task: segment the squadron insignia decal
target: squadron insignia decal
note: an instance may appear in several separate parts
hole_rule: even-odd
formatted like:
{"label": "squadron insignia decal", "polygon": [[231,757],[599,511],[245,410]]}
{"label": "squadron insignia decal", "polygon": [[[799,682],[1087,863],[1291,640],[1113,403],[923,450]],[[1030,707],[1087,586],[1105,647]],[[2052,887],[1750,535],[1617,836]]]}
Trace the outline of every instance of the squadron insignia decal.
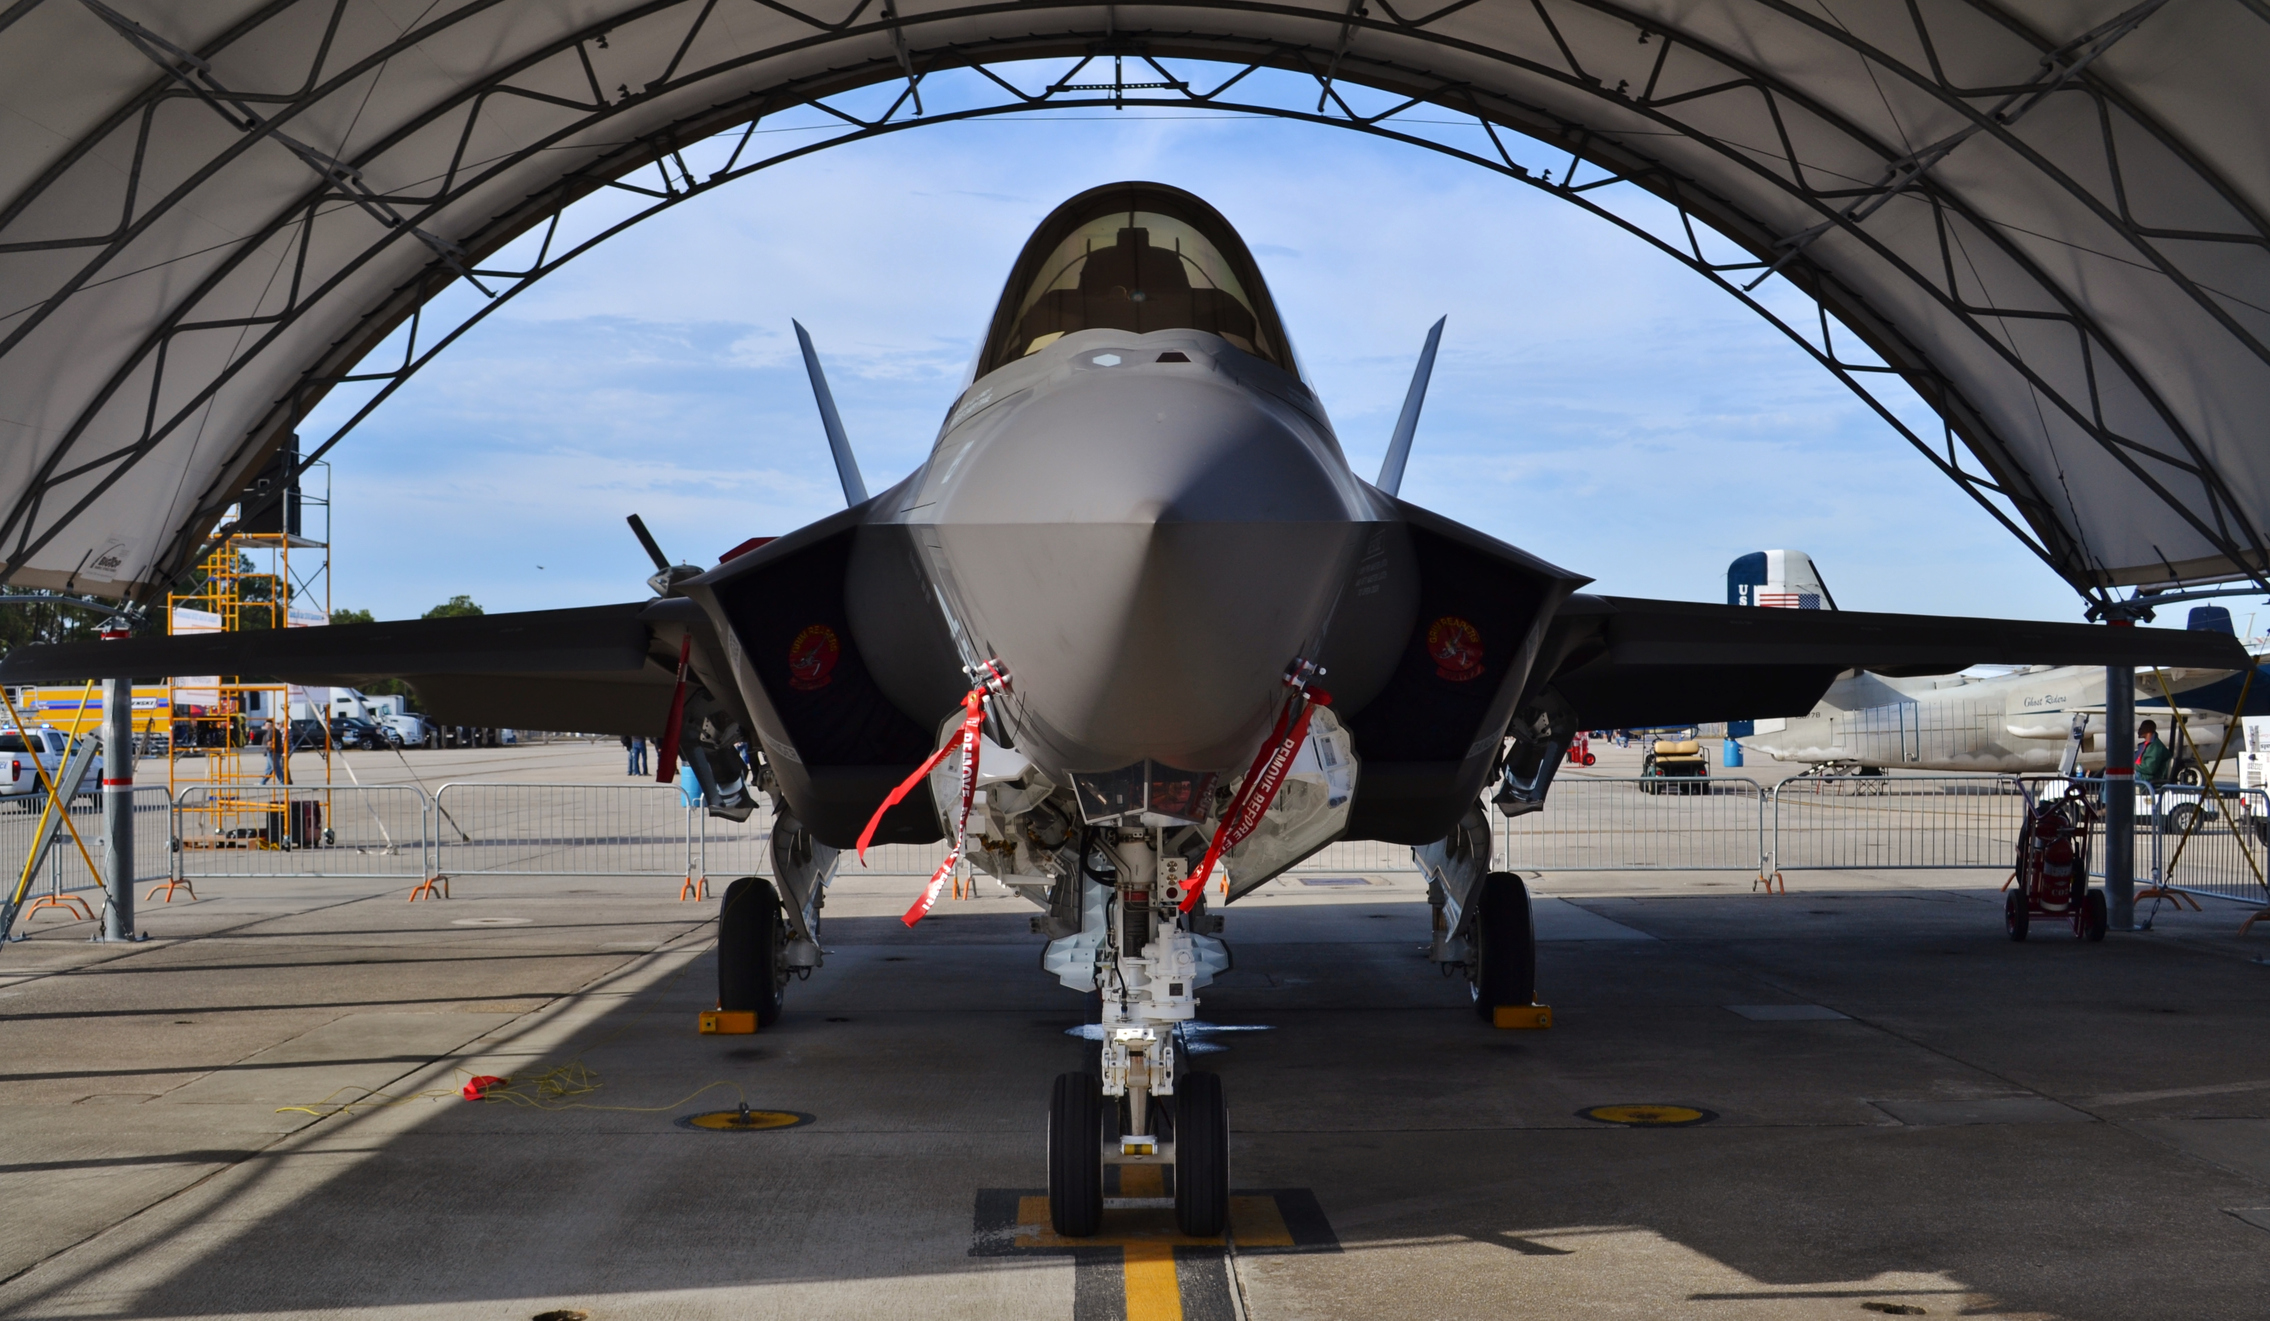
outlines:
{"label": "squadron insignia decal", "polygon": [[841,646],[835,630],[825,625],[814,624],[800,631],[790,646],[788,659],[791,689],[808,693],[828,687],[841,656]]}
{"label": "squadron insignia decal", "polygon": [[1444,616],[1433,622],[1427,629],[1425,643],[1427,654],[1435,663],[1438,677],[1454,682],[1466,682],[1481,676],[1484,670],[1484,654],[1481,636],[1477,628],[1465,619],[1454,616]]}

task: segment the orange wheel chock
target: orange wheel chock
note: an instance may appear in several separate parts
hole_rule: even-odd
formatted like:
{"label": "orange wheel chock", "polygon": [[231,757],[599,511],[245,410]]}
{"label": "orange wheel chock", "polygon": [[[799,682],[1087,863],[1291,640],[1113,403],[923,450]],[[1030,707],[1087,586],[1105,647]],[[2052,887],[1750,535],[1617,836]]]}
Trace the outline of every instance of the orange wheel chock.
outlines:
{"label": "orange wheel chock", "polygon": [[1492,1026],[1501,1029],[1550,1029],[1553,1025],[1553,1013],[1549,1006],[1534,1003],[1526,1006],[1494,1005],[1492,1012]]}

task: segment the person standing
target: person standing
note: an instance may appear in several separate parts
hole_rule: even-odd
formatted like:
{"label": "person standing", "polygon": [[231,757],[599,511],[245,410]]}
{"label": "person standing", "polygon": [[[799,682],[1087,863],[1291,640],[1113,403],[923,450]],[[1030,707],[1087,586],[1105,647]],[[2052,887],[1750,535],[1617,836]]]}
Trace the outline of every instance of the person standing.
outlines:
{"label": "person standing", "polygon": [[647,741],[643,736],[634,736],[629,740],[630,752],[630,774],[634,776],[643,776],[649,773]]}
{"label": "person standing", "polygon": [[2139,741],[2134,767],[2136,779],[2156,789],[2165,785],[2171,777],[2173,755],[2168,745],[2159,739],[2155,721],[2145,720],[2136,728]]}
{"label": "person standing", "polygon": [[262,742],[266,756],[266,771],[262,780],[263,784],[275,783],[288,784],[288,749],[283,722],[272,718],[267,721]]}

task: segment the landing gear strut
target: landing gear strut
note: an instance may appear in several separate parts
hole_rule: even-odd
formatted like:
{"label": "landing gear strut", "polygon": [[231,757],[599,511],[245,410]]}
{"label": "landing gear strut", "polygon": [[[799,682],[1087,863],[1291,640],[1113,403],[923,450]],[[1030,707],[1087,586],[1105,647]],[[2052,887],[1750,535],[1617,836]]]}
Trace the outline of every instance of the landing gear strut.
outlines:
{"label": "landing gear strut", "polygon": [[[1177,1226],[1190,1237],[1217,1237],[1227,1225],[1229,1206],[1229,1133],[1223,1087],[1217,1074],[1180,1071],[1177,1026],[1195,1015],[1197,987],[1228,966],[1222,943],[1194,930],[1204,917],[1180,912],[1189,859],[1159,852],[1158,831],[1148,827],[1100,829],[1093,840],[1113,872],[1108,901],[1095,893],[1082,904],[1083,932],[1052,943],[1051,968],[1073,984],[1086,972],[1066,960],[1092,958],[1093,984],[1100,993],[1101,1075],[1065,1074],[1057,1077],[1050,1112],[1048,1155],[1050,1213],[1053,1230],[1066,1237],[1091,1237],[1102,1226],[1104,1166],[1171,1168]],[[1087,885],[1085,875],[1064,883]]]}

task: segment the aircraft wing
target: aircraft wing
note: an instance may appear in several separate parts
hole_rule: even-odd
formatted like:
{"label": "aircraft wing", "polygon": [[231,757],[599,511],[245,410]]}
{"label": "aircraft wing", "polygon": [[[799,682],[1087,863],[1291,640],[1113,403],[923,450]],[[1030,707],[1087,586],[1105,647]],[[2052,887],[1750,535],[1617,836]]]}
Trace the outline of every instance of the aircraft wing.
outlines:
{"label": "aircraft wing", "polygon": [[404,678],[415,691],[427,716],[446,724],[656,735],[665,725],[675,681],[675,655],[689,622],[685,602],[643,602],[582,608],[422,620],[26,646],[0,660],[0,683],[15,684],[192,675],[229,675],[352,687],[380,678]]}
{"label": "aircraft wing", "polygon": [[2172,666],[2204,670],[2242,670],[2251,662],[2237,639],[2220,632],[1858,612],[1773,609],[1578,594],[1561,610],[1548,651],[1561,657],[1549,683],[1575,709],[1584,728],[1639,727],[1806,714],[1842,671],[1859,668],[1894,676],[1953,673],[1977,664]]}

